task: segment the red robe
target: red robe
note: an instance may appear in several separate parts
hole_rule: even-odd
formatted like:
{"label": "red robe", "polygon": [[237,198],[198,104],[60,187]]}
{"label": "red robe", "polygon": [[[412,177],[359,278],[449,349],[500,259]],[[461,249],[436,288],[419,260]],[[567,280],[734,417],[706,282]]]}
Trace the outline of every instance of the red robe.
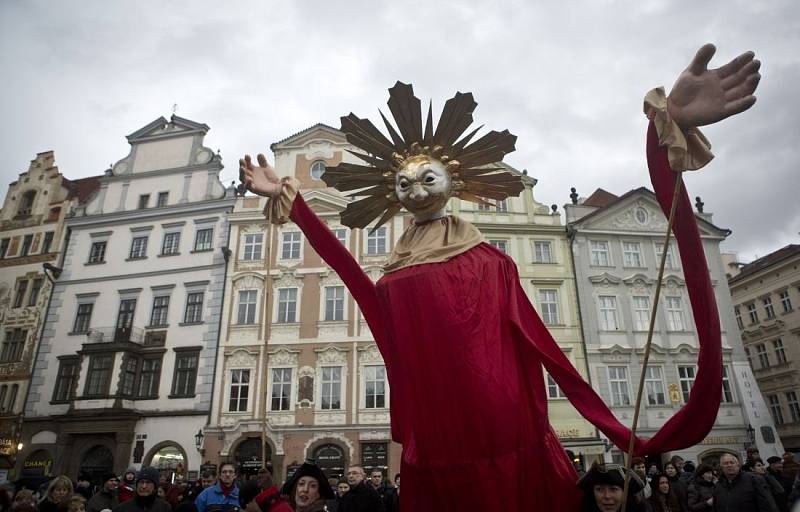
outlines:
{"label": "red robe", "polygon": [[[510,257],[483,243],[443,263],[416,264],[385,275],[374,285],[347,250],[297,195],[289,217],[303,230],[313,247],[342,278],[362,310],[385,361],[392,394],[391,423],[393,439],[402,444],[403,511],[480,510],[484,511],[577,510],[581,495],[575,485],[578,476],[548,422],[542,365],[546,368],[579,412],[623,450],[627,450],[630,433],[616,418],[592,388],[582,379],[545,327],[521,287],[516,267]],[[720,403],[722,370],[719,318],[696,222],[687,193],[682,189],[673,231],[678,243],[701,346],[695,388],[705,392],[691,394],[690,401],[649,440],[636,439],[636,454],[658,453],[683,448],[700,442],[712,427]],[[665,149],[658,147],[658,137],[651,121],[647,141],[647,154],[653,185],[663,211],[668,215],[676,174],[670,170]]]}

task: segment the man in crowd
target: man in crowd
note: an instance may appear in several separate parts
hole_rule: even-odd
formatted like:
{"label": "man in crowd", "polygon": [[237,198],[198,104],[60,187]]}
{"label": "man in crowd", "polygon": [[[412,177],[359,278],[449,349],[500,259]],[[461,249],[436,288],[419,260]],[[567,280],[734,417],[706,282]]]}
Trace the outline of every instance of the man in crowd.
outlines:
{"label": "man in crowd", "polygon": [[381,501],[385,506],[385,496],[387,491],[390,487],[384,480],[382,471],[378,469],[373,469],[370,474],[370,483],[372,487],[379,495],[381,499]]}
{"label": "man in crowd", "polygon": [[129,467],[123,476],[123,478],[118,487],[118,497],[119,503],[123,503],[131,499],[135,496],[135,488],[136,484],[135,480],[136,476],[136,469],[133,467]]}
{"label": "man in crowd", "polygon": [[105,509],[113,509],[119,504],[118,495],[118,490],[119,480],[115,473],[108,473],[102,476],[102,487],[88,502],[86,508],[88,512],[100,512]]}
{"label": "man in crowd", "polygon": [[384,508],[379,495],[372,485],[368,485],[365,480],[366,476],[364,469],[359,466],[352,466],[348,469],[346,474],[350,489],[341,499],[339,506],[338,512],[384,512]]}
{"label": "man in crowd", "polygon": [[748,472],[741,471],[741,465],[737,456],[726,452],[720,459],[720,465],[722,474],[713,491],[713,506],[715,511],[736,512],[778,512],[776,505],[764,479],[758,477]]}
{"label": "man in crowd", "polygon": [[400,512],[400,472],[395,475],[394,481],[395,487],[387,489],[384,499],[384,505],[387,512]]}
{"label": "man in crowd", "polygon": [[75,493],[80,495],[88,501],[92,496],[92,485],[90,481],[90,477],[85,473],[80,473],[76,480],[75,489]]}
{"label": "man in crowd", "polygon": [[785,474],[783,461],[782,457],[772,456],[767,459],[768,466],[766,470],[768,474],[775,478],[782,488],[784,492],[779,494],[777,496],[773,493],[778,509],[782,511],[787,509],[787,500],[792,490],[793,482]]}
{"label": "man in crowd", "polygon": [[234,464],[230,462],[223,462],[220,466],[220,472],[218,482],[202,491],[195,501],[198,512],[237,512],[240,506],[239,499],[239,489],[235,482],[236,476],[236,469]]}
{"label": "man in crowd", "polygon": [[136,474],[135,481],[135,493],[133,498],[113,509],[113,512],[172,512],[170,505],[165,500],[158,498],[157,491],[158,482],[160,481],[160,475],[158,469],[154,467],[146,466],[140,469]]}
{"label": "man in crowd", "polygon": [[642,457],[634,457],[632,460],[632,469],[640,478],[644,484],[643,490],[637,495],[639,503],[642,503],[651,496],[652,492],[646,472],[645,461]]}

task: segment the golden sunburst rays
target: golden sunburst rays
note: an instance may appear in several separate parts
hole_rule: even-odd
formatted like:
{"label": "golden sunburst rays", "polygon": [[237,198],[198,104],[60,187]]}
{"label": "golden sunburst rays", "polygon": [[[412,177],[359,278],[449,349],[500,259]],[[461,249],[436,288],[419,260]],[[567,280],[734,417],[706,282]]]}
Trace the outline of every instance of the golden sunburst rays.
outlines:
{"label": "golden sunburst rays", "polygon": [[489,199],[499,201],[511,196],[518,196],[524,187],[520,176],[490,165],[502,161],[505,155],[515,150],[516,137],[506,130],[488,132],[476,140],[471,141],[482,126],[464,134],[474,121],[472,115],[477,105],[471,93],[458,93],[446,101],[435,130],[430,103],[424,125],[420,100],[414,96],[412,85],[398,82],[389,91],[390,97],[387,103],[395,125],[391,124],[383,112],[379,112],[388,133],[388,139],[369,119],[361,119],[352,113],[341,118],[342,128],[348,141],[364,152],[349,151],[368,165],[341,163],[335,167],[328,167],[322,177],[326,184],[359,199],[350,203],[341,215],[342,224],[352,228],[366,228],[375,218],[379,219],[372,229],[376,229],[403,209],[395,194],[395,176],[409,158],[419,155],[424,155],[441,160],[451,174],[453,185],[452,195],[475,203],[490,204]]}

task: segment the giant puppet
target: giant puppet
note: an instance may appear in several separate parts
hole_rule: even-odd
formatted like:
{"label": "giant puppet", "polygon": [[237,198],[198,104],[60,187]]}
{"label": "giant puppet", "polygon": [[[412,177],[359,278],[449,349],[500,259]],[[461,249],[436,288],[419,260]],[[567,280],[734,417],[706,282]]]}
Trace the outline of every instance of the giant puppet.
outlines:
{"label": "giant puppet", "polygon": [[[518,194],[523,188],[519,177],[491,166],[514,148],[515,137],[506,131],[492,131],[474,141],[475,130],[466,135],[476,105],[471,94],[459,94],[447,101],[435,128],[430,110],[423,124],[420,103],[409,86],[398,82],[390,91],[389,107],[397,128],[384,117],[388,138],[369,121],[351,114],[342,118],[342,130],[365,165],[342,163],[325,171],[326,184],[359,197],[340,214],[344,225],[362,229],[378,218],[377,227],[405,207],[415,219],[396,243],[380,281],[373,284],[347,250],[307,206],[294,178],[279,179],[262,154],[255,165],[248,156],[240,162],[240,179],[250,191],[271,198],[265,211],[273,223],[292,221],[300,227],[316,251],[340,275],[360,307],[384,359],[392,392],[391,417],[392,437],[402,445],[403,510],[418,512],[448,510],[519,511],[576,509],[581,496],[575,485],[577,476],[548,420],[542,366],[556,381],[578,411],[625,451],[632,433],[618,421],[593,389],[582,379],[550,335],[524,293],[513,260],[484,242],[474,225],[444,212],[450,197],[482,203]],[[667,98],[662,88],[649,92],[644,106],[650,120],[646,152],[654,189],[665,213],[669,209],[676,172],[701,167],[711,158],[707,143],[697,128],[746,110],[755,102],[759,63],[749,51],[719,69],[706,69],[715,47],[706,44],[679,78]],[[722,375],[719,318],[698,232],[687,193],[681,190],[673,227],[679,247],[701,347],[695,389],[702,389],[652,439],[635,439],[635,454],[666,452],[696,444],[709,432],[718,411]]]}

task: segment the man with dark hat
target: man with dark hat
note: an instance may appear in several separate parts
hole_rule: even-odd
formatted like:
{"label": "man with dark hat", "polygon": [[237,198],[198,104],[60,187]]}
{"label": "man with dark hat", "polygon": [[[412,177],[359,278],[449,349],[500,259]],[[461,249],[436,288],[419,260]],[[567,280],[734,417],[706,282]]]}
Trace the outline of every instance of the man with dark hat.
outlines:
{"label": "man with dark hat", "polygon": [[335,495],[327,481],[327,477],[319,466],[310,462],[304,462],[281,489],[281,494],[288,496],[289,504],[296,512],[314,512],[326,510],[326,500],[335,500]]}
{"label": "man with dark hat", "polygon": [[293,512],[291,507],[281,495],[277,487],[272,485],[263,490],[259,481],[255,480],[249,480],[241,486],[239,493],[240,507],[243,512]]}
{"label": "man with dark hat", "polygon": [[81,472],[78,476],[76,481],[74,490],[75,494],[79,494],[87,500],[89,500],[92,496],[92,489],[91,478],[87,473]]}
{"label": "man with dark hat", "polygon": [[[595,463],[586,474],[578,480],[577,485],[585,494],[581,507],[581,512],[617,512],[621,511],[625,483],[626,467],[616,464],[601,464]],[[627,512],[638,512],[644,510],[644,505],[636,502],[635,497],[644,487],[643,482],[634,471],[630,471],[627,505]]]}
{"label": "man with dark hat", "polygon": [[100,512],[105,509],[112,509],[119,505],[118,494],[118,490],[119,480],[116,474],[112,473],[105,473],[102,478],[102,487],[88,502],[86,507],[88,512]]}
{"label": "man with dark hat", "polygon": [[157,468],[149,466],[144,466],[136,474],[135,494],[133,499],[119,505],[113,509],[113,512],[172,512],[170,505],[165,501],[157,496],[157,488],[160,478],[160,474]]}

